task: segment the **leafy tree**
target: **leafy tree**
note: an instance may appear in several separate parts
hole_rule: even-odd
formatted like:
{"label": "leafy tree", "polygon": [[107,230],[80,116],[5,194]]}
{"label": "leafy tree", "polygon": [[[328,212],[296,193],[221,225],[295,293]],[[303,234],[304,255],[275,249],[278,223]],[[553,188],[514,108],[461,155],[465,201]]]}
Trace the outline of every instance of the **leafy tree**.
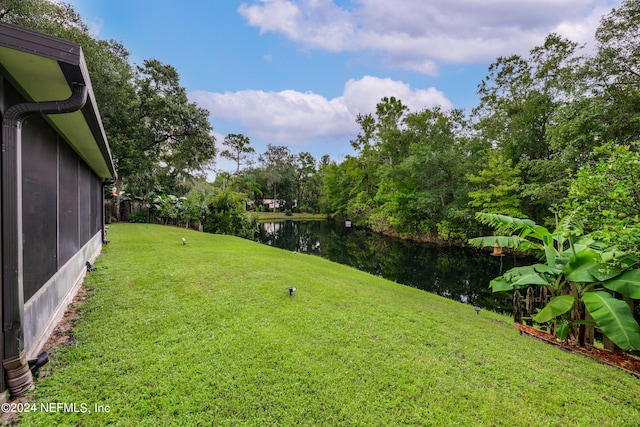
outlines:
{"label": "leafy tree", "polygon": [[[598,49],[595,56],[587,58],[575,66],[575,90],[557,110],[553,125],[549,130],[550,143],[553,149],[558,152],[558,163],[574,172],[587,163],[593,161],[593,150],[605,142],[614,141],[619,144],[628,144],[640,138],[640,92],[638,91],[640,58],[640,38],[638,34],[640,27],[640,15],[637,2],[628,0],[603,18],[596,32],[596,37]],[[564,180],[563,186],[568,186],[568,180]]]}
{"label": "leafy tree", "polygon": [[469,192],[469,206],[476,211],[501,214],[509,216],[521,217],[519,191],[521,183],[520,171],[517,166],[513,167],[510,159],[505,159],[500,152],[491,150],[487,165],[476,174],[467,174],[467,178],[473,190]]}
{"label": "leafy tree", "polygon": [[640,138],[640,35],[640,7],[637,1],[627,0],[619,7],[603,18],[599,27],[596,32],[596,39],[598,43],[598,51],[596,57],[589,63],[588,78],[586,82],[593,94],[604,101],[602,119],[606,126],[606,133],[600,141],[615,140],[622,144],[629,143]]}
{"label": "leafy tree", "polygon": [[309,205],[318,193],[317,186],[312,185],[317,182],[311,178],[316,174],[316,159],[308,152],[302,152],[294,156],[294,165],[296,196],[296,201],[298,210],[308,210],[310,209]]}
{"label": "leafy tree", "polygon": [[0,0],[0,21],[7,22],[29,28],[47,34],[71,40],[76,40],[78,36],[84,36],[88,37],[88,28],[81,18],[69,4],[61,3],[56,3],[45,0]]}
{"label": "leafy tree", "polygon": [[408,109],[402,102],[394,97],[389,98],[385,97],[377,104],[375,117],[371,114],[358,114],[356,121],[362,128],[355,140],[351,140],[351,145],[358,153],[359,164],[358,168],[361,172],[362,178],[358,180],[359,191],[353,191],[363,203],[373,206],[373,197],[377,191],[378,180],[376,174],[380,166],[384,164],[391,166],[399,161],[406,151],[406,145],[401,142],[401,133],[402,121]]}
{"label": "leafy tree", "polygon": [[[457,203],[466,197],[464,170],[466,145],[461,133],[466,124],[461,110],[444,111],[437,107],[419,112],[407,114],[403,124],[404,129],[400,137],[407,146],[407,156],[392,167],[382,168],[379,175],[382,179],[376,199],[381,205],[377,213],[377,227],[390,226],[399,232],[435,234],[439,223],[447,218],[451,219],[455,216],[453,212],[458,209]],[[387,226],[383,218],[387,218]]]}
{"label": "leafy tree", "polygon": [[616,145],[610,142],[595,150],[595,154],[598,158],[597,162],[588,164],[580,170],[570,186],[568,198],[564,202],[562,210],[566,216],[570,216],[583,225],[586,232],[592,232],[599,239],[612,246],[616,246],[628,252],[640,254],[640,152],[640,143],[637,142],[629,145]]}
{"label": "leafy tree", "polygon": [[157,193],[172,192],[184,194],[194,178],[202,175],[202,171],[215,157],[215,139],[210,134],[212,128],[208,121],[208,112],[187,101],[185,89],[179,84],[179,75],[173,66],[163,64],[156,60],[145,60],[143,66],[136,67],[132,98],[117,104],[124,110],[113,113],[120,116],[114,124],[108,128],[116,135],[111,141],[112,153],[118,169],[118,179],[116,183],[117,195],[123,187],[130,193],[141,194],[149,192],[150,188]]}
{"label": "leafy tree", "polygon": [[255,149],[250,146],[250,139],[242,134],[228,134],[222,144],[228,148],[224,150],[219,154],[225,158],[236,162],[237,168],[235,173],[239,175],[241,163],[247,160],[252,153],[255,153]]}
{"label": "leafy tree", "polygon": [[248,173],[246,172],[241,175],[233,177],[236,183],[236,187],[241,189],[241,190],[246,196],[249,201],[253,201],[254,205],[260,205],[261,203],[263,192],[262,194],[262,189],[256,177],[255,173]]}
{"label": "leafy tree", "polygon": [[207,208],[207,214],[204,223],[204,231],[209,233],[228,234],[249,238],[252,238],[257,228],[257,219],[247,214],[245,207],[246,203],[246,198],[244,194],[228,190],[220,190],[208,199]]}
{"label": "leafy tree", "polygon": [[196,184],[185,197],[182,206],[182,210],[181,219],[184,221],[186,229],[197,223],[198,230],[203,231],[203,224],[209,212],[209,204],[215,192],[215,186],[202,180],[196,183]]}
{"label": "leafy tree", "polygon": [[479,86],[478,92],[481,97],[481,104],[474,109],[473,115],[476,119],[476,128],[480,135],[504,153],[505,157],[521,170],[524,189],[523,193],[522,208],[527,215],[541,221],[548,217],[548,208],[561,202],[566,193],[560,191],[563,187],[553,183],[567,179],[567,174],[576,169],[578,165],[566,168],[554,160],[559,156],[550,143],[549,130],[554,124],[558,108],[575,95],[577,82],[576,70],[583,59],[578,54],[578,45],[555,34],[550,34],[543,45],[532,49],[528,59],[517,55],[498,58],[489,68],[489,73]]}
{"label": "leafy tree", "polygon": [[163,220],[164,224],[168,224],[169,220],[176,220],[181,216],[182,212],[184,198],[169,194],[161,194],[163,195],[156,196],[153,201],[153,210],[155,215],[159,218]]}
{"label": "leafy tree", "polygon": [[347,208],[351,195],[354,179],[357,175],[358,162],[357,158],[348,155],[342,163],[331,162],[323,167],[323,192],[326,196],[327,200],[327,206],[326,211],[327,215],[335,217],[343,217],[347,216]]}
{"label": "leafy tree", "polygon": [[185,89],[179,84],[179,75],[173,66],[163,64],[156,60],[145,60],[144,65],[137,67],[136,85],[138,101],[138,120],[144,125],[135,146],[129,146],[119,159],[121,161],[125,159],[131,164],[139,167],[135,170],[127,170],[125,176],[134,175],[139,168],[149,167],[156,170],[158,165],[165,164],[182,176],[192,176],[215,157],[215,140],[211,134],[212,128],[208,121],[208,112],[188,102]]}
{"label": "leafy tree", "polygon": [[390,98],[384,97],[381,102],[377,104],[376,109],[377,122],[376,125],[376,148],[380,156],[385,159],[389,166],[392,166],[407,155],[408,145],[407,141],[402,136],[402,126],[403,120],[409,109],[400,100],[393,97]]}
{"label": "leafy tree", "polygon": [[350,141],[351,145],[358,153],[357,159],[359,163],[358,168],[362,177],[357,184],[360,189],[357,193],[363,192],[368,196],[372,196],[375,190],[375,172],[376,168],[379,163],[379,156],[373,142],[375,132],[376,122],[374,118],[371,114],[364,115],[358,114],[356,121],[361,127],[361,132],[359,132],[355,140]]}
{"label": "leafy tree", "polygon": [[[259,160],[261,166],[263,170],[263,176],[267,184],[272,190],[274,205],[274,212],[276,209],[276,200],[283,201],[284,207],[291,209],[294,197],[291,191],[290,185],[293,181],[293,172],[292,168],[293,158],[289,150],[286,146],[275,146],[268,143],[266,152],[260,155]],[[279,191],[278,185],[283,184]]]}

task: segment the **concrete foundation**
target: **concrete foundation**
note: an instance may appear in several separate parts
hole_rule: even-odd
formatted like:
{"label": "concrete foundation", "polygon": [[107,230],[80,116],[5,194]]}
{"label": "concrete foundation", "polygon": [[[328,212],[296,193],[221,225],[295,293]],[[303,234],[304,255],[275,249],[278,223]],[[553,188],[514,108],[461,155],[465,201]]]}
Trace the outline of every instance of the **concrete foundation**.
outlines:
{"label": "concrete foundation", "polygon": [[28,359],[35,358],[63,316],[68,305],[73,299],[80,287],[87,271],[86,262],[94,263],[95,259],[100,253],[102,246],[102,233],[98,232],[53,276],[46,283],[42,288],[25,303],[24,314],[24,325],[25,351]]}

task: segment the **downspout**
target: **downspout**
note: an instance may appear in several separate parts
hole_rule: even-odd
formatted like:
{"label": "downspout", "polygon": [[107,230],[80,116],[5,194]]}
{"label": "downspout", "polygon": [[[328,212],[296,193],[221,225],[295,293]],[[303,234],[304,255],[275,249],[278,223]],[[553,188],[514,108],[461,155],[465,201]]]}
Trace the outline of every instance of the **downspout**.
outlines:
{"label": "downspout", "polygon": [[66,100],[24,103],[14,105],[5,112],[2,118],[2,218],[1,231],[2,253],[2,275],[4,350],[3,361],[8,388],[12,397],[19,396],[34,388],[33,379],[26,358],[24,346],[24,307],[23,274],[22,197],[22,168],[21,131],[23,119],[32,114],[59,114],[77,111],[85,105],[89,90],[82,84],[74,83],[71,97]]}
{"label": "downspout", "polygon": [[106,221],[105,214],[106,216],[105,205],[105,196],[106,180],[103,179],[100,186],[101,190],[101,226],[102,244],[108,244],[107,237]]}

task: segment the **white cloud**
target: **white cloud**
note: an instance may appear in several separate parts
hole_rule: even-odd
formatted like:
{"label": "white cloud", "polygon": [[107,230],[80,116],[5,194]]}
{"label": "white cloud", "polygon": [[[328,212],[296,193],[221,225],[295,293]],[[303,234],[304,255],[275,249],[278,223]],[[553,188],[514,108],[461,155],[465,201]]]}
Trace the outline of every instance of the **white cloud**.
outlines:
{"label": "white cloud", "polygon": [[348,110],[352,113],[354,118],[359,112],[364,113],[375,112],[376,105],[384,97],[395,97],[399,99],[412,111],[418,111],[436,106],[440,106],[446,109],[452,108],[451,102],[446,98],[442,92],[438,91],[434,88],[422,89],[414,89],[405,83],[387,78],[383,79],[369,76],[366,76],[358,80],[350,80],[346,83],[342,97],[338,98],[343,103],[347,106]]}
{"label": "white cloud", "polygon": [[190,93],[190,100],[207,109],[215,127],[217,122],[239,122],[243,130],[239,131],[252,139],[256,138],[271,144],[298,145],[305,146],[314,141],[323,141],[338,140],[342,143],[354,138],[359,130],[355,120],[358,113],[373,113],[378,102],[384,97],[394,96],[399,99],[413,112],[440,105],[446,109],[451,108],[452,104],[442,93],[433,88],[423,89],[412,88],[403,82],[369,76],[356,80],[349,80],[345,85],[342,95],[331,100],[315,93],[286,90],[279,92],[267,92],[254,90],[220,93],[197,91]]}
{"label": "white cloud", "polygon": [[525,54],[532,48],[542,43],[547,34],[556,32],[579,43],[590,42],[602,16],[622,0],[432,0],[354,0],[352,9],[340,7],[331,0],[254,0],[240,5],[238,12],[252,25],[260,28],[261,33],[270,32],[282,34],[303,49],[318,49],[332,52],[351,51],[363,51],[377,53],[393,66],[432,75],[437,74],[437,62],[456,64],[492,62],[498,55]]}
{"label": "white cloud", "polygon": [[288,38],[297,42],[301,42],[304,47],[317,48],[329,51],[341,51],[348,47],[349,41],[355,30],[351,21],[349,13],[334,5],[331,0],[305,0],[302,8],[297,3],[286,0],[261,0],[261,4],[248,5],[244,3],[238,9],[239,13],[244,16],[251,25],[260,27],[261,34],[269,31],[281,33]]}

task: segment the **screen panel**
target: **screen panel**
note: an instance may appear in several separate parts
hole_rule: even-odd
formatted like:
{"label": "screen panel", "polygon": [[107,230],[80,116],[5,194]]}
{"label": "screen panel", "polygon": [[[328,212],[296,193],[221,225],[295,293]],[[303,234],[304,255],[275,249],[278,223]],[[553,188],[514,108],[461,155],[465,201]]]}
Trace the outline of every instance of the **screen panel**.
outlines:
{"label": "screen panel", "polygon": [[32,115],[24,123],[22,129],[22,182],[23,212],[24,300],[28,301],[47,280],[54,275],[57,270],[57,145],[58,136],[41,118]]}
{"label": "screen panel", "polygon": [[59,169],[59,244],[58,268],[62,267],[80,248],[79,227],[79,205],[78,172],[79,156],[64,142],[60,142]]}
{"label": "screen panel", "polygon": [[91,215],[92,208],[91,207],[91,178],[92,172],[84,162],[79,162],[79,191],[80,199],[79,197],[80,213],[80,246],[82,246],[87,242],[88,242],[92,235],[92,225],[93,223]]}

